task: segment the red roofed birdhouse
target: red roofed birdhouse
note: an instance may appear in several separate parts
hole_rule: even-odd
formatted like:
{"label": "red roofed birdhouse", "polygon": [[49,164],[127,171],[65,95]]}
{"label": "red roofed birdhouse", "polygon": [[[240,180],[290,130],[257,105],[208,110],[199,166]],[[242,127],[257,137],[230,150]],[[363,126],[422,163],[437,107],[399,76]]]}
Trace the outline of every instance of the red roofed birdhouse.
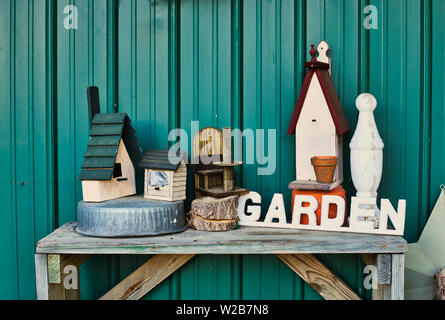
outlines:
{"label": "red roofed birdhouse", "polygon": [[[323,41],[317,47],[319,55],[316,59],[316,51],[313,44],[310,53],[312,57],[311,61],[305,63],[305,67],[308,69],[288,128],[288,134],[295,134],[296,152],[296,181],[290,183],[289,188],[294,189],[308,189],[331,190],[343,182],[342,139],[343,134],[349,130],[348,124],[340,101],[330,75],[330,60],[326,54],[329,48],[328,44]],[[310,159],[314,157],[337,157],[337,162],[332,181],[328,183],[318,181]]]}

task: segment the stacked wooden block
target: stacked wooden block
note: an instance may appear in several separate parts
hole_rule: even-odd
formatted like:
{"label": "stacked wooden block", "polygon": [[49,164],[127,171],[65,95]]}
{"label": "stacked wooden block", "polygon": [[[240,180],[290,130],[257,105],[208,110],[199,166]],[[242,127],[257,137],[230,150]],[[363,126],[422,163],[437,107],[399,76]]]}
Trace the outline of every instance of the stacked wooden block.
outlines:
{"label": "stacked wooden block", "polygon": [[189,224],[191,228],[203,231],[225,231],[230,230],[238,224],[237,213],[238,195],[223,198],[205,197],[199,198],[192,201],[191,207]]}

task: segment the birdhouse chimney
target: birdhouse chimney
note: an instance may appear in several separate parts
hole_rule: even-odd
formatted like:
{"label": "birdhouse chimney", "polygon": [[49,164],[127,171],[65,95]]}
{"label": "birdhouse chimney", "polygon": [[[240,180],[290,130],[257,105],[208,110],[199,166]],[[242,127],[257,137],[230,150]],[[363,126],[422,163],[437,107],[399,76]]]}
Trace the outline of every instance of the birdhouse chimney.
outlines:
{"label": "birdhouse chimney", "polygon": [[99,95],[98,88],[97,86],[91,86],[87,87],[87,97],[89,112],[89,120],[90,126],[93,119],[96,114],[100,113]]}

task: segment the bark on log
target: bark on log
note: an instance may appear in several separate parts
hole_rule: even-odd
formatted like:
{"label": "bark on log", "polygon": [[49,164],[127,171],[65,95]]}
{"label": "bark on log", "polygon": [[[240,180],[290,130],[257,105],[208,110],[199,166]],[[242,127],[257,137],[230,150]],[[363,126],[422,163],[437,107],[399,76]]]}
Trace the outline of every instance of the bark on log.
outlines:
{"label": "bark on log", "polygon": [[190,214],[199,216],[206,219],[223,220],[232,220],[237,218],[237,214],[238,196],[230,196],[223,198],[203,197],[192,201]]}
{"label": "bark on log", "polygon": [[445,300],[445,267],[443,268],[442,268],[436,273],[434,277],[436,281],[436,299],[439,300]]}
{"label": "bark on log", "polygon": [[191,228],[201,231],[226,231],[231,230],[236,224],[237,226],[237,219],[220,220],[216,220],[206,219],[196,215],[192,214],[190,218],[189,224]]}

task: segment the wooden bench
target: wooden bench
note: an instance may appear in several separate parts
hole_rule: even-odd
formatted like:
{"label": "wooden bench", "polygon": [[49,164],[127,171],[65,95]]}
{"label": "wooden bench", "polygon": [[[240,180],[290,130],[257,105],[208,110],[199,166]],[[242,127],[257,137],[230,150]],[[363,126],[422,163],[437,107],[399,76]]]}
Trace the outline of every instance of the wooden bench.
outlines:
{"label": "wooden bench", "polygon": [[107,254],[156,254],[144,264],[104,295],[101,299],[139,299],[173,273],[197,254],[275,254],[325,299],[359,299],[361,298],[311,254],[360,254],[367,265],[375,265],[377,273],[377,288],[373,290],[373,299],[403,299],[404,285],[404,254],[407,250],[407,243],[402,237],[347,233],[284,229],[245,227],[225,232],[206,232],[190,230],[181,233],[150,237],[120,238],[98,238],[82,236],[75,231],[76,223],[67,223],[38,242],[35,258],[37,299],[80,299],[79,289],[65,289],[63,280],[66,275],[63,271],[65,267],[78,268],[90,255]]}

